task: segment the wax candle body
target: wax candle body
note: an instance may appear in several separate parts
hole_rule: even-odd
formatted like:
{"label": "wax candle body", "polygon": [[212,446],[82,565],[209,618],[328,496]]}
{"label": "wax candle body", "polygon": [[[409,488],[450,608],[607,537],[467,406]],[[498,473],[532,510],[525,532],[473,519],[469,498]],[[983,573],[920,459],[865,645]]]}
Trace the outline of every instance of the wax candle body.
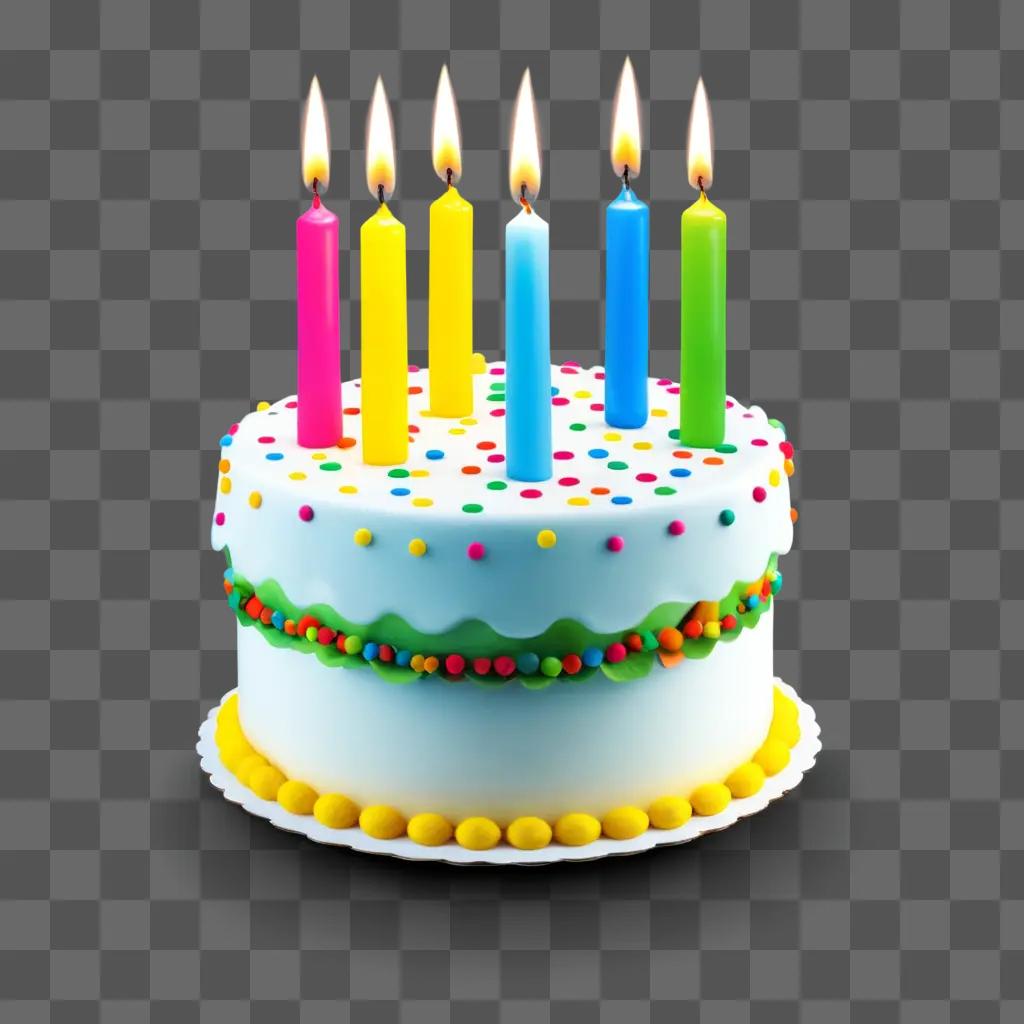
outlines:
{"label": "wax candle body", "polygon": [[434,416],[461,417],[470,415],[473,411],[472,366],[472,318],[473,208],[452,185],[430,208],[428,337],[430,407]]}
{"label": "wax candle body", "polygon": [[362,225],[360,235],[361,257],[361,346],[362,366],[361,389],[363,461],[373,465],[396,465],[406,460],[408,452],[408,362],[406,284],[406,237],[404,225],[393,216],[386,204],[381,204],[376,213]]}
{"label": "wax candle body", "polygon": [[507,470],[510,478],[522,481],[540,481],[548,479],[552,472],[549,266],[549,225],[536,213],[523,209],[506,227],[506,290],[505,294],[506,326],[506,428]]}
{"label": "wax candle body", "polygon": [[727,223],[725,214],[702,193],[697,201],[683,213],[681,220],[681,324],[680,443],[694,447],[715,447],[724,441],[726,361],[726,281]]}
{"label": "wax candle body", "polygon": [[620,194],[606,209],[605,419],[609,425],[625,428],[642,427],[647,419],[649,324],[648,304],[649,282],[649,208],[625,185]]}
{"label": "wax candle body", "polygon": [[297,321],[297,439],[300,446],[316,448],[336,445],[342,432],[339,305],[338,241],[339,233],[338,218],[316,199],[313,205],[296,221]]}

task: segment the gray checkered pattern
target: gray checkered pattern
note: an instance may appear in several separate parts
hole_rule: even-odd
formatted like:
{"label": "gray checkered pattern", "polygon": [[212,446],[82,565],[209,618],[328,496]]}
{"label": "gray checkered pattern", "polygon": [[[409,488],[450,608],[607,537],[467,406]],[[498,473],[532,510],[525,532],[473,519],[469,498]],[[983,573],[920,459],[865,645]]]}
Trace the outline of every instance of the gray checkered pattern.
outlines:
{"label": "gray checkered pattern", "polygon": [[[152,0],[3,0],[0,4],[0,461],[0,1019],[6,1024],[125,1022],[323,1024],[749,1022],[1004,1024],[1024,1017],[1024,706],[1021,615],[1024,596],[1024,5],[1015,0],[573,0]],[[785,561],[788,588],[778,609],[778,667],[818,708],[827,749],[799,792],[753,820],[688,847],[589,865],[510,872],[415,866],[319,848],[250,820],[207,787],[192,749],[198,721],[233,680],[232,632],[207,539],[219,433],[257,400],[279,398],[293,383],[293,220],[302,207],[297,148],[300,98],[315,71],[329,100],[335,150],[330,204],[342,219],[344,365],[357,372],[358,225],[374,207],[363,186],[363,123],[377,72],[392,95],[401,156],[395,209],[408,226],[411,346],[425,349],[428,203],[440,190],[429,161],[429,114],[439,64],[450,60],[467,145],[463,191],[476,205],[476,347],[499,352],[502,223],[514,213],[503,182],[508,110],[523,66],[533,69],[547,156],[541,208],[552,224],[553,341],[560,356],[593,360],[601,343],[602,208],[616,188],[605,150],[614,83],[627,50],[649,102],[646,164],[637,189],[652,200],[653,367],[668,374],[677,367],[678,213],[690,201],[683,156],[689,97],[700,72],[712,97],[718,148],[714,196],[730,215],[729,390],[783,418],[798,446],[799,549]]]}

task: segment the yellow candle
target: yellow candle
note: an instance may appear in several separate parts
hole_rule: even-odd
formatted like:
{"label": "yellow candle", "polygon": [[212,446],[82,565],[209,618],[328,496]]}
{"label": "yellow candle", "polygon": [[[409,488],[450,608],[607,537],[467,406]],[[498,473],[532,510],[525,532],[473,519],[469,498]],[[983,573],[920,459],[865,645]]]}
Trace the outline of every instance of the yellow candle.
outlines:
{"label": "yellow candle", "polygon": [[446,192],[430,206],[428,337],[430,407],[433,415],[445,417],[465,417],[473,412],[472,361],[472,320],[473,206],[460,195],[455,185],[461,175],[461,146],[457,111],[446,65],[440,73],[434,109],[432,152],[435,171],[448,185]]}
{"label": "yellow candle", "polygon": [[367,148],[367,184],[380,203],[378,210],[362,225],[360,235],[361,273],[361,347],[362,365],[361,388],[363,462],[373,465],[394,465],[405,461],[408,454],[408,355],[406,289],[406,235],[404,225],[393,216],[385,201],[394,190],[395,170],[393,133],[382,81],[378,79],[370,109]]}

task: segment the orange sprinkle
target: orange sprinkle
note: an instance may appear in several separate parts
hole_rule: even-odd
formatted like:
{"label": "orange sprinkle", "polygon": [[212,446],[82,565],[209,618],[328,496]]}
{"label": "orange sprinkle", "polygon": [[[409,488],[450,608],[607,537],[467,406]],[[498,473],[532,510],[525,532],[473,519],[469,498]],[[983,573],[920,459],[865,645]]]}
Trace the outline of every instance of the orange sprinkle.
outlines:
{"label": "orange sprinkle", "polygon": [[341,437],[337,443],[337,447],[341,449],[345,449],[353,447],[356,443],[356,439],[352,437]]}
{"label": "orange sprinkle", "polygon": [[420,386],[410,386],[408,389],[408,393],[411,395],[420,394],[423,392],[423,388]]}
{"label": "orange sprinkle", "polygon": [[693,454],[692,452],[687,450],[677,449],[672,452],[674,458],[687,459],[692,458]]}
{"label": "orange sprinkle", "polygon": [[794,474],[795,468],[793,461],[790,459],[786,459],[784,463],[784,470],[787,476],[790,477]]}
{"label": "orange sprinkle", "polygon": [[724,460],[716,456],[711,456],[703,458],[703,463],[707,465],[722,465]]}
{"label": "orange sprinkle", "polygon": [[790,514],[791,522],[795,524],[799,520],[799,515],[798,511],[795,507],[791,507]]}
{"label": "orange sprinkle", "polygon": [[475,475],[480,474],[481,470],[479,466],[472,465],[468,465],[461,468],[461,472],[466,475]]}
{"label": "orange sprinkle", "polygon": [[221,473],[227,473],[230,471],[231,465],[230,461],[227,459],[221,459],[218,468]]}
{"label": "orange sprinkle", "polygon": [[358,415],[360,412],[360,408],[356,407],[347,407],[343,408],[343,415]]}
{"label": "orange sprinkle", "polygon": [[610,490],[607,488],[598,486],[591,489],[591,494],[600,496],[609,494]]}

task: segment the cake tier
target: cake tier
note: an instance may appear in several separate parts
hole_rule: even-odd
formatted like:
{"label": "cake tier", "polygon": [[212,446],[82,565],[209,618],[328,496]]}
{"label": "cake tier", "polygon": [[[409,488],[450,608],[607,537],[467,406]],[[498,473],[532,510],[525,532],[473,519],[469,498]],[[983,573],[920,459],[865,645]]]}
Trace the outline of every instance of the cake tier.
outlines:
{"label": "cake tier", "polygon": [[256,629],[238,627],[238,714],[247,741],[288,778],[300,780],[320,793],[342,793],[360,806],[388,804],[407,817],[423,812],[439,813],[454,822],[482,815],[503,826],[524,814],[552,820],[575,811],[600,817],[622,804],[646,807],[664,795],[688,796],[705,783],[719,783],[757,751],[768,732],[773,706],[772,611],[768,608],[758,623],[702,660],[685,659],[667,668],[657,664],[645,678],[621,684],[598,674],[584,684],[561,681],[540,691],[512,682],[494,688],[430,675],[406,685],[390,685],[368,671],[336,672],[319,660],[268,645]]}
{"label": "cake tier", "polygon": [[232,564],[255,586],[272,583],[302,607],[323,604],[357,624],[394,616],[419,633],[440,633],[474,621],[507,638],[537,637],[563,619],[603,635],[631,629],[668,601],[684,606],[724,596],[737,581],[757,579],[774,553],[788,552],[793,537],[788,484],[792,452],[781,427],[758,408],[727,402],[725,444],[714,450],[681,448],[678,439],[678,387],[669,380],[649,380],[651,416],[645,428],[611,429],[603,421],[603,371],[569,364],[552,368],[553,477],[544,483],[518,483],[506,477],[504,458],[504,365],[496,362],[474,378],[475,412],[457,421],[429,416],[428,373],[414,370],[410,376],[410,458],[400,467],[367,466],[362,462],[358,380],[344,384],[345,435],[334,449],[310,450],[296,445],[296,401],[287,399],[249,414],[222,439],[221,470],[212,536],[215,549],[229,548]]}

